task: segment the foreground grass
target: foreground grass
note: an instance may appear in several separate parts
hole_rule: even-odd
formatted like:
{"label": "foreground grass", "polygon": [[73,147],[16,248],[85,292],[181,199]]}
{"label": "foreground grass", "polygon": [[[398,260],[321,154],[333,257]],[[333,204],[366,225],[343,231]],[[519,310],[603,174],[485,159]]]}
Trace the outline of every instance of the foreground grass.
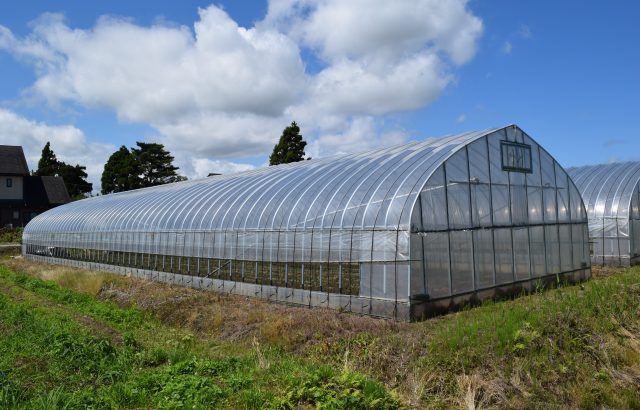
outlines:
{"label": "foreground grass", "polygon": [[[412,324],[408,330],[379,337],[367,334],[320,348],[319,353],[337,358],[349,351],[360,369],[372,369],[371,375],[393,385],[395,380],[409,377],[403,389],[413,403],[436,408],[462,407],[559,408],[567,407],[588,408],[640,408],[640,268],[618,270],[614,275],[597,278],[577,286],[563,286],[510,301],[488,302],[483,306],[420,324]],[[394,373],[382,369],[400,368],[404,369]],[[396,360],[404,355],[408,357],[404,360]],[[365,352],[379,352],[371,356]]]}
{"label": "foreground grass", "polygon": [[4,305],[0,309],[0,371],[0,393],[0,407],[8,403],[41,408],[61,402],[76,407],[184,407],[287,408],[305,406],[324,408],[390,408],[403,406],[437,408],[640,408],[640,268],[612,270],[582,284],[545,290],[513,300],[486,303],[482,306],[419,323],[405,324],[319,309],[294,308],[246,298],[226,296],[104,274],[13,260],[0,267],[0,291]]}
{"label": "foreground grass", "polygon": [[190,332],[162,325],[153,316],[133,307],[123,309],[94,297],[64,288],[55,283],[32,277],[0,266],[0,408],[294,408],[300,405],[335,408],[398,408],[399,402],[385,391],[384,387],[356,372],[313,363],[255,341],[250,349],[238,349],[234,345],[195,339]]}

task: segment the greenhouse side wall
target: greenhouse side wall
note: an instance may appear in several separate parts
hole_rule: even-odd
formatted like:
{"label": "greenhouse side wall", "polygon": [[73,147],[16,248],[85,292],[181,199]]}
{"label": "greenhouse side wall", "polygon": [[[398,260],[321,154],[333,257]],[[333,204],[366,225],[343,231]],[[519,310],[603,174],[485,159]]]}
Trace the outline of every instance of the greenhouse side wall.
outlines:
{"label": "greenhouse side wall", "polygon": [[[23,252],[26,258],[37,261],[104,271],[180,285],[300,305],[326,307],[362,314],[409,320],[408,275],[408,262],[391,262],[370,260],[357,262],[322,260],[311,258],[311,252],[298,256],[308,258],[303,262],[296,262],[294,253],[289,260],[281,254],[279,259],[275,250],[272,258],[267,257],[265,252],[264,258],[241,259],[237,249],[228,254],[212,252],[212,246],[202,246],[209,238],[226,236],[209,232],[169,233],[165,235],[157,233],[103,234],[84,234],[93,238],[84,238],[77,234],[68,236],[60,234],[41,235],[25,234]],[[371,248],[372,237],[394,237],[394,243],[399,232],[352,232],[361,245],[359,249]],[[237,232],[228,232],[226,237],[234,243],[240,243]],[[67,245],[74,242],[92,244],[83,248]],[[314,236],[321,238],[330,232],[314,232]],[[167,246],[166,241],[177,241],[178,246]],[[263,241],[265,234],[253,233],[252,237],[259,236]],[[306,234],[297,236],[311,240]],[[287,234],[282,232],[282,242]],[[266,234],[269,238],[278,234]],[[354,249],[348,253],[359,253]],[[121,236],[129,237],[119,241]]]}
{"label": "greenhouse side wall", "polygon": [[409,298],[408,223],[400,223],[404,205],[415,194],[410,190],[423,178],[435,148],[457,147],[459,142],[444,139],[433,142],[415,143],[339,160],[313,161],[290,167],[275,167],[254,173],[186,183],[86,200],[41,216],[25,232],[26,253],[34,258],[136,274],[142,272],[155,279],[170,280],[177,274],[189,284],[204,284],[217,290],[312,306],[330,306],[354,312],[407,320]]}

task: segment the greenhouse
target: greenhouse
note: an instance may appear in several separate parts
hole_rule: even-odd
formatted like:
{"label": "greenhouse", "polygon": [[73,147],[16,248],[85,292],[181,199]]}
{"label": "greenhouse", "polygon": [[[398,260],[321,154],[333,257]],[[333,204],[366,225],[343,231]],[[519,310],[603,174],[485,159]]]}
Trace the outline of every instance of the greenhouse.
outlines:
{"label": "greenhouse", "polygon": [[587,221],[581,197],[565,171],[544,149],[514,124],[506,127],[425,140],[358,154],[323,158],[90,198],[55,208],[34,218],[24,230],[23,252],[29,259],[120,273],[188,286],[294,304],[325,307],[400,320],[416,320],[467,302],[537,287],[545,281],[586,279],[590,274]]}
{"label": "greenhouse", "polygon": [[582,194],[588,217],[589,233],[591,244],[591,260],[593,264],[620,266],[629,266],[640,262],[640,162],[623,162],[572,168],[568,169],[568,173]]}

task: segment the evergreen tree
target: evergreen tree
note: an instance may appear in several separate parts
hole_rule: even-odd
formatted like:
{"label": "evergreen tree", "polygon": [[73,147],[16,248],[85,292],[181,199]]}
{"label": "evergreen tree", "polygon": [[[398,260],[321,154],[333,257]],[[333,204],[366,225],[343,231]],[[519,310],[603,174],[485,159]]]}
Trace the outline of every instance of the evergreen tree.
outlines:
{"label": "evergreen tree", "polygon": [[59,174],[60,168],[60,163],[57,158],[50,146],[50,142],[47,142],[43,148],[40,160],[38,162],[38,168],[33,175],[40,176],[54,176]]}
{"label": "evergreen tree", "polygon": [[135,156],[131,153],[127,147],[123,145],[119,149],[111,155],[105,165],[101,178],[101,190],[102,194],[126,191],[140,187],[140,178]]}
{"label": "evergreen tree", "polygon": [[121,146],[119,150],[112,154],[106,164],[101,178],[102,186],[101,192],[105,194],[158,185],[186,180],[186,177],[178,175],[176,171],[180,168],[173,166],[174,157],[166,150],[162,144],[137,142],[138,148],[129,149],[125,146]]}
{"label": "evergreen tree", "polygon": [[300,134],[300,129],[294,120],[291,125],[285,128],[278,142],[274,147],[273,151],[269,158],[269,165],[275,165],[296,162],[304,160],[305,153],[304,149],[307,144]]}
{"label": "evergreen tree", "polygon": [[84,198],[87,194],[91,192],[93,188],[92,184],[85,180],[88,176],[85,166],[81,166],[77,164],[74,166],[61,162],[59,166],[59,171],[58,175],[63,178],[69,194],[71,198],[76,199]]}
{"label": "evergreen tree", "polygon": [[92,191],[92,184],[86,181],[87,176],[86,167],[77,164],[73,166],[58,160],[48,141],[43,148],[41,157],[38,163],[38,169],[31,174],[38,176],[58,176],[62,177],[70,197],[74,199],[80,199],[84,197]]}
{"label": "evergreen tree", "polygon": [[185,178],[178,175],[176,172],[179,168],[173,165],[174,158],[169,152],[165,150],[163,144],[153,143],[136,142],[138,148],[132,148],[131,152],[135,156],[140,178],[140,183],[141,187],[149,187],[184,180]]}

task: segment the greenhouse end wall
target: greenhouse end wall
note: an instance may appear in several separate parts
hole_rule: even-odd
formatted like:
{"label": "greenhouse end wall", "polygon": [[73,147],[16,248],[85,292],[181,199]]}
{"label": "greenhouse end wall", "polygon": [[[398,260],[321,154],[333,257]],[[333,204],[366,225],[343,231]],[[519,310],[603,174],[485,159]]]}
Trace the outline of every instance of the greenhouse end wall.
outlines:
{"label": "greenhouse end wall", "polygon": [[590,276],[589,248],[586,215],[582,199],[576,187],[561,166],[542,148],[518,128],[507,127],[477,139],[459,150],[438,167],[426,183],[420,194],[413,213],[411,240],[412,270],[412,297],[422,301],[422,307],[413,307],[414,315],[427,315],[433,310],[450,308],[452,304],[533,288],[546,280],[555,281],[558,274],[571,281],[582,280]]}
{"label": "greenhouse end wall", "polygon": [[502,128],[432,139],[360,154],[320,159],[103,196],[75,202],[38,215],[23,231],[23,253],[29,259],[107,271],[187,286],[301,305],[329,307],[361,314],[407,320],[417,320],[455,305],[532,287],[561,276],[569,280],[582,280],[590,275],[586,234],[586,217],[577,191],[560,166],[516,125]]}

